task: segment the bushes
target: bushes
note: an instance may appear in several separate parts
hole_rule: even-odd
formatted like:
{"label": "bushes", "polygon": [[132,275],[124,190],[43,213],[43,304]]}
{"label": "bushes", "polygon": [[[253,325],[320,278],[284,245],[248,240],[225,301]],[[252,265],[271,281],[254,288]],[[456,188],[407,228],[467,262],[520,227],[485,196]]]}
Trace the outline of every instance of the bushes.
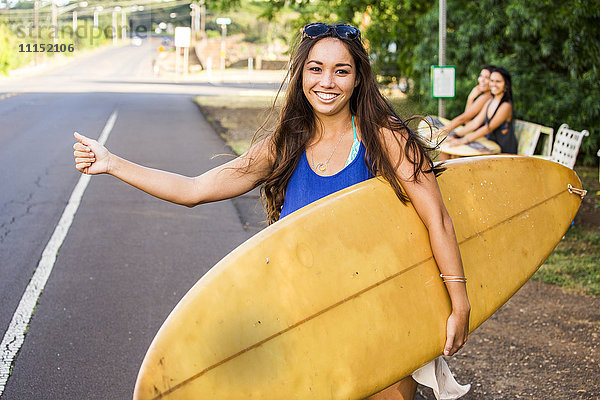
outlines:
{"label": "bushes", "polygon": [[[600,145],[600,94],[595,88],[600,80],[600,29],[600,0],[548,0],[540,1],[518,0],[447,0],[447,47],[446,64],[456,66],[456,98],[447,102],[447,115],[454,116],[463,111],[467,95],[476,82],[481,66],[490,63],[506,68],[512,74],[516,117],[556,128],[564,123],[577,130],[589,129],[591,136],[584,138],[578,159],[586,164],[597,163],[596,153]],[[393,78],[409,78],[415,83],[411,95],[421,106],[418,113],[437,113],[437,101],[430,97],[430,65],[438,65],[438,2],[423,0],[379,0],[375,3],[368,0],[330,0],[320,2],[317,13],[307,7],[304,21],[322,18],[328,21],[352,21],[363,30],[363,35],[369,46],[377,73],[389,81]],[[284,0],[270,0],[278,4]]]}
{"label": "bushes", "polygon": [[[597,162],[596,152],[600,146],[600,93],[592,88],[600,81],[600,43],[592,38],[598,36],[600,18],[600,1],[550,0],[543,2],[483,0],[476,2],[454,0],[448,8],[447,63],[457,67],[457,98],[448,102],[448,115],[457,115],[462,111],[469,90],[474,86],[481,66],[488,63],[506,68],[512,74],[515,111],[515,117],[553,127],[556,131],[562,123],[566,123],[574,130],[590,130],[590,136],[585,138],[580,149],[579,161],[591,165]],[[437,26],[438,10],[435,6],[419,19],[417,28],[424,39],[415,48],[415,73],[417,84],[416,97],[427,112],[437,112],[437,102],[428,96],[430,84],[429,68],[437,58],[437,37],[431,34],[432,26]]]}
{"label": "bushes", "polygon": [[[90,20],[81,19],[78,30],[75,34],[69,24],[62,24],[58,32],[58,44],[67,46],[74,45],[74,52],[42,52],[36,53],[32,52],[19,52],[21,46],[29,45],[32,51],[35,40],[33,26],[27,22],[19,23],[4,20],[0,20],[0,75],[8,75],[10,71],[33,64],[36,54],[40,63],[59,54],[63,56],[71,56],[76,52],[84,49],[96,47],[112,39],[110,20],[102,25],[103,29],[94,29]],[[51,27],[46,24],[40,26],[38,43],[48,45],[53,43]]]}
{"label": "bushes", "polygon": [[33,57],[32,53],[18,53],[20,43],[21,43],[15,35],[4,25],[0,23],[0,75],[8,75],[9,71],[23,66],[33,61]]}

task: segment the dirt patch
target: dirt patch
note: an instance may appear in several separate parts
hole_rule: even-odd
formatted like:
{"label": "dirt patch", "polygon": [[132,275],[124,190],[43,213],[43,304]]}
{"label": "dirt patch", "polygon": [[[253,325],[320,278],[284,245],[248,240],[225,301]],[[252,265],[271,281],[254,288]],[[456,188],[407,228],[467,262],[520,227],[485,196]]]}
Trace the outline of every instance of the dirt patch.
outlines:
{"label": "dirt patch", "polygon": [[[475,331],[461,351],[447,362],[460,383],[472,383],[472,389],[463,399],[599,399],[600,393],[600,298],[566,293],[559,287],[529,280],[498,312]],[[428,389],[420,389],[423,398],[430,400],[435,398]]]}
{"label": "dirt patch", "polygon": [[236,153],[240,154],[246,151],[250,144],[252,139],[257,131],[262,127],[258,135],[261,136],[270,131],[273,127],[276,121],[276,116],[268,118],[273,113],[277,113],[269,111],[273,100],[272,98],[264,98],[257,101],[264,106],[260,108],[246,106],[246,99],[241,101],[238,99],[235,107],[215,105],[208,105],[213,103],[217,103],[221,100],[214,101],[210,98],[197,98],[196,102],[200,108],[205,117],[211,124],[217,133],[224,138]]}
{"label": "dirt patch", "polygon": [[[456,356],[448,360],[450,367],[460,383],[471,383],[472,389],[463,399],[467,400],[500,399],[600,399],[600,298],[566,292],[559,287],[531,280],[497,312],[471,335],[468,342]],[[218,132],[229,140],[238,141],[246,140],[264,121],[266,114],[259,109],[251,107],[232,108],[228,107],[210,107],[201,105],[201,109]],[[584,176],[584,185],[589,191],[589,196],[579,213],[575,222],[596,228],[600,225],[600,183],[597,187],[597,169],[589,168],[589,176]],[[430,389],[419,387],[418,398],[430,400],[435,399]]]}

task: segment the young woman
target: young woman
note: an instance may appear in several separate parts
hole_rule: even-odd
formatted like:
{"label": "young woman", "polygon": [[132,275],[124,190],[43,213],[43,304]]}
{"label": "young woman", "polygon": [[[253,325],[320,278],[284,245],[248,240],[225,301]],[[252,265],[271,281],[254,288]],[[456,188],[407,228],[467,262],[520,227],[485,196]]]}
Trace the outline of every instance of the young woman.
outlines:
{"label": "young woman", "polygon": [[457,145],[466,144],[484,136],[500,145],[502,153],[516,154],[518,150],[518,143],[514,134],[514,125],[511,78],[507,70],[497,67],[492,72],[490,79],[490,86],[492,98],[488,100],[477,116],[470,122],[466,124],[460,133],[460,137],[449,138],[448,143],[452,145]]}
{"label": "young woman", "polygon": [[[394,112],[378,90],[358,29],[349,25],[331,25],[316,23],[305,26],[290,65],[288,87],[276,129],[271,135],[255,144],[242,156],[196,177],[186,177],[140,166],[114,155],[95,141],[76,133],[75,155],[76,169],[87,174],[108,173],[154,196],[179,204],[191,206],[238,196],[261,185],[270,224],[308,204],[336,191],[375,176],[381,176],[388,181],[402,202],[412,202],[429,231],[432,249],[442,274],[453,276],[445,283],[452,302],[452,312],[447,322],[447,339],[443,352],[452,356],[467,340],[470,308],[464,283],[464,274],[453,226],[442,200],[435,175],[442,171],[433,165],[419,139]],[[416,382],[408,377],[377,395],[373,399],[412,399],[415,393]]]}
{"label": "young woman", "polygon": [[457,127],[471,121],[481,110],[488,100],[492,98],[489,85],[491,73],[494,67],[490,65],[484,65],[481,70],[478,79],[478,83],[471,91],[468,96],[464,112],[450,121],[450,123],[442,127],[441,129],[446,132],[450,132]]}

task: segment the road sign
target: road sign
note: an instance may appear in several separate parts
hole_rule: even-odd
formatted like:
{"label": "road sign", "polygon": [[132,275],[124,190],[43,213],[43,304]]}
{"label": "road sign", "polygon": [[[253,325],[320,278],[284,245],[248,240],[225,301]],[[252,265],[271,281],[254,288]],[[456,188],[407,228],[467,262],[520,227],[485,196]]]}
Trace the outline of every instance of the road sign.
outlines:
{"label": "road sign", "polygon": [[174,42],[176,47],[181,47],[185,48],[190,47],[191,41],[191,28],[189,27],[176,27],[175,30]]}
{"label": "road sign", "polygon": [[221,17],[223,18],[218,18],[216,19],[216,23],[219,25],[227,25],[231,24],[231,19],[229,18]]}
{"label": "road sign", "polygon": [[431,66],[432,94],[432,98],[455,98],[455,66]]}

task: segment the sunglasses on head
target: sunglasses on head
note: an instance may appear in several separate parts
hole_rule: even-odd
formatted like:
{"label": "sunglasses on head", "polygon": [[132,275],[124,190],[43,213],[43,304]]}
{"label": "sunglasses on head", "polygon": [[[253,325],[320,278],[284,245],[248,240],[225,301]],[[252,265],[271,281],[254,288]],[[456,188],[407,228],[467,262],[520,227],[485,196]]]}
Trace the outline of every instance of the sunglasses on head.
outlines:
{"label": "sunglasses on head", "polygon": [[360,37],[360,30],[355,27],[350,25],[344,24],[331,25],[323,23],[310,23],[312,24],[305,25],[302,29],[303,37],[308,37],[314,39],[327,34],[332,30],[338,38],[353,40]]}

